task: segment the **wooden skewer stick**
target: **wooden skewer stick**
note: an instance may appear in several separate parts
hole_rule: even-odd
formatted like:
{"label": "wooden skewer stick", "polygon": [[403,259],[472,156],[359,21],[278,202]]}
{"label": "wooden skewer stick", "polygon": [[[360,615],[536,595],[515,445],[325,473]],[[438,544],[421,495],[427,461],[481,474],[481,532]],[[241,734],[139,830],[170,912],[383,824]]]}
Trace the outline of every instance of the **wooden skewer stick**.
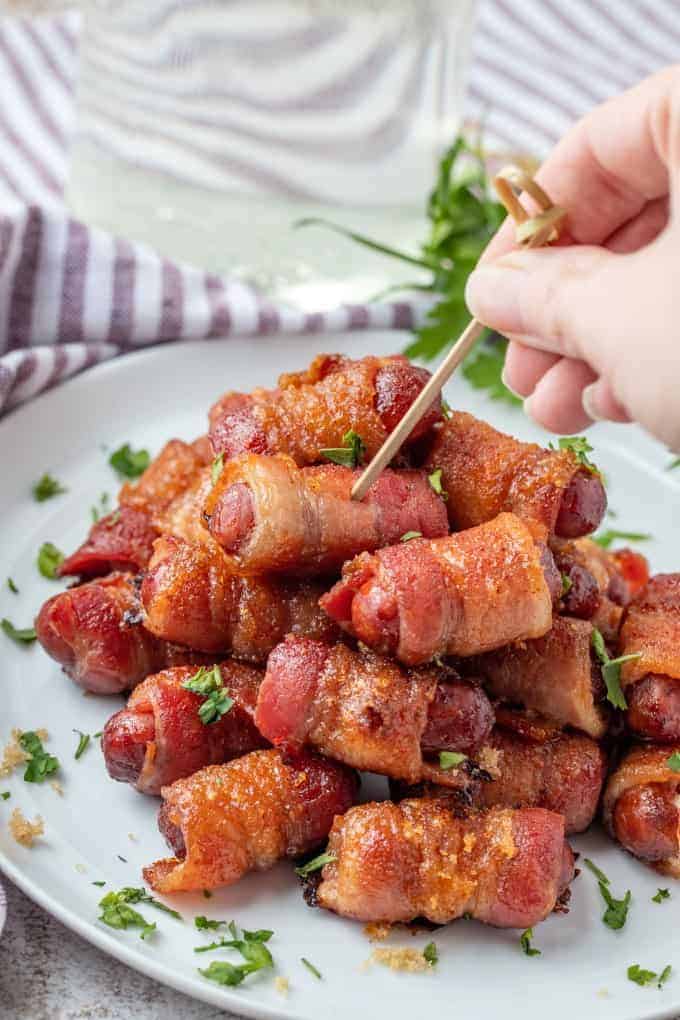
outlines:
{"label": "wooden skewer stick", "polygon": [[[499,172],[494,181],[499,198],[517,225],[516,234],[517,243],[525,247],[537,247],[557,239],[566,214],[562,208],[553,205],[548,195],[526,172],[515,166],[508,166]],[[397,453],[418,422],[439,395],[443,387],[480,337],[485,328],[477,319],[473,318],[407,412],[360,476],[351,491],[352,499],[360,500]],[[517,195],[523,191],[530,195],[540,210],[536,215],[529,214]]]}

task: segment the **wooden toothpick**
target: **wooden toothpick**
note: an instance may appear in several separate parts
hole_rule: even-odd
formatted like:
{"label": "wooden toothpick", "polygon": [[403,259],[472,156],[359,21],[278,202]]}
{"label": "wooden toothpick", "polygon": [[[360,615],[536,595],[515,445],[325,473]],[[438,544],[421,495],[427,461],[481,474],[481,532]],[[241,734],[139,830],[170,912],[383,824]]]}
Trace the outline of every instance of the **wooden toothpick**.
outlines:
{"label": "wooden toothpick", "polygon": [[[533,248],[556,240],[566,215],[565,210],[553,205],[549,197],[530,175],[516,166],[508,166],[499,172],[493,181],[501,201],[517,225],[516,242],[523,247]],[[468,325],[409,409],[356,482],[351,493],[353,499],[360,501],[383,470],[389,464],[421,418],[439,395],[443,387],[483,333],[485,326],[473,317]],[[539,212],[533,215],[527,211],[518,196],[525,191],[538,206]]]}

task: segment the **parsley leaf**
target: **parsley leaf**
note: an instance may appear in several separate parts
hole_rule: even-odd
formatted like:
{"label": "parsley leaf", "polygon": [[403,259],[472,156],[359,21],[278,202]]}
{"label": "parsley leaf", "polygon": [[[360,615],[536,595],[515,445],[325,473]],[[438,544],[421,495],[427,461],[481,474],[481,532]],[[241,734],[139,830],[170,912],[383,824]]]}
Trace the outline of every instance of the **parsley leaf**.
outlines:
{"label": "parsley leaf", "polygon": [[609,529],[593,536],[593,540],[604,549],[608,549],[616,540],[634,542],[641,542],[651,540],[652,535],[648,533],[622,531],[616,529]]}
{"label": "parsley leaf", "polygon": [[60,494],[66,493],[68,490],[64,487],[48,473],[44,473],[38,481],[34,483],[31,490],[34,498],[37,502],[43,502]]}
{"label": "parsley leaf", "polygon": [[90,735],[77,730],[72,730],[79,735],[79,741],[74,755],[74,759],[77,760],[81,757],[89,745],[90,741]]}
{"label": "parsley leaf", "polygon": [[[599,470],[588,456],[594,449],[585,436],[573,436],[571,437],[561,437],[558,441],[558,448],[563,451],[571,452],[582,466],[594,474],[600,474]],[[550,442],[549,449],[555,449],[554,445]]]}
{"label": "parsley leaf", "polygon": [[672,967],[670,964],[665,966],[659,977],[657,988],[661,989],[666,982],[670,976],[672,972]]}
{"label": "parsley leaf", "polygon": [[360,436],[352,429],[351,429],[343,435],[343,442],[344,446],[339,448],[328,448],[320,450],[321,456],[334,463],[343,466],[355,468],[362,464],[366,453],[366,447]]}
{"label": "parsley leaf", "polygon": [[641,657],[641,653],[633,653],[621,656],[615,659],[610,659],[602,634],[597,628],[593,628],[591,639],[591,645],[602,667],[602,674],[607,690],[607,700],[615,707],[623,710],[627,709],[627,702],[620,683],[621,666],[627,662],[636,660]]}
{"label": "parsley leaf", "polygon": [[641,968],[638,964],[633,964],[627,968],[627,976],[629,980],[641,986],[644,986],[649,984],[658,978],[658,974],[655,972]]}
{"label": "parsley leaf", "polygon": [[601,882],[608,886],[609,880],[603,871],[596,866],[593,861],[585,857],[584,862],[591,872],[595,875],[599,882]]}
{"label": "parsley leaf", "polygon": [[667,766],[672,772],[680,773],[680,752],[674,752],[666,761]]}
{"label": "parsley leaf", "polygon": [[448,493],[443,489],[442,482],[442,469],[437,467],[428,477],[428,481],[434,492],[442,497],[445,501],[448,500]]}
{"label": "parsley leaf", "polygon": [[6,801],[6,800],[10,799],[11,795],[10,791],[3,791],[0,795],[1,799]]}
{"label": "parsley leaf", "polygon": [[37,559],[37,567],[42,576],[51,580],[57,579],[57,572],[58,568],[64,559],[64,555],[55,545],[50,542],[44,542],[40,548]]}
{"label": "parsley leaf", "polygon": [[195,927],[199,930],[216,930],[220,927],[226,925],[226,921],[213,920],[209,919],[203,915],[199,915],[194,918]]}
{"label": "parsley leaf", "polygon": [[436,944],[432,941],[425,946],[423,953],[424,958],[430,966],[435,966],[438,962],[438,950]]}
{"label": "parsley leaf", "polygon": [[179,920],[183,919],[180,914],[151,896],[143,888],[125,887],[117,892],[111,891],[103,897],[99,904],[102,911],[99,920],[113,928],[124,929],[131,927],[138,927],[142,929],[140,938],[145,939],[157,928],[155,923],[149,924],[146,919],[128,904],[135,903],[145,903],[162,911]]}
{"label": "parsley leaf", "polygon": [[17,643],[26,644],[30,644],[35,641],[37,637],[34,627],[20,628],[16,628],[8,619],[4,618],[0,622],[0,626],[6,635],[11,639]]}
{"label": "parsley leaf", "polygon": [[531,945],[531,941],[533,938],[533,928],[528,928],[520,935],[520,945],[525,955],[532,957],[541,955],[541,951]]}
{"label": "parsley leaf", "polygon": [[245,963],[236,965],[226,961],[213,961],[208,968],[198,970],[203,976],[220,984],[230,986],[239,985],[250,974],[263,969],[273,968],[274,962],[270,951],[265,944],[272,937],[273,932],[269,930],[262,930],[251,932],[244,930],[240,939],[235,923],[231,921],[229,928],[233,938],[221,940],[208,946],[195,947],[195,952],[203,952],[219,948],[232,948],[239,952]]}
{"label": "parsley leaf", "polygon": [[443,770],[448,770],[460,765],[467,760],[467,756],[459,752],[441,751],[439,754],[439,767]]}
{"label": "parsley leaf", "polygon": [[314,976],[319,980],[322,980],[322,975],[320,972],[310,961],[303,957],[301,958],[301,962],[310,972]]}
{"label": "parsley leaf", "polygon": [[7,588],[14,594],[19,594],[19,590],[12,578],[8,576],[7,581]]}
{"label": "parsley leaf", "polygon": [[512,406],[518,406],[522,404],[522,400],[514,395],[502,381],[502,376],[507,346],[507,341],[494,338],[477,346],[464,362],[462,368],[463,377],[477,390],[486,390],[490,398],[495,401],[502,401]]}
{"label": "parsley leaf", "polygon": [[423,537],[421,531],[406,531],[400,538],[400,543],[405,543],[414,539],[421,538]]}
{"label": "parsley leaf", "polygon": [[133,451],[129,443],[125,443],[110,455],[109,460],[109,464],[115,469],[118,474],[131,479],[138,478],[146,469],[149,465],[150,461],[150,456],[147,450],[143,449],[137,451]]}
{"label": "parsley leaf", "polygon": [[610,893],[608,877],[590,860],[585,858],[584,863],[598,879],[598,887],[607,907],[602,917],[603,923],[615,930],[621,929],[625,924],[631,900],[631,893],[629,889],[622,900],[618,900]]}
{"label": "parsley leaf", "polygon": [[30,757],[27,763],[23,778],[27,782],[39,783],[44,781],[46,777],[57,771],[60,763],[56,757],[46,752],[39,736],[33,731],[22,732],[19,738],[20,746]]}
{"label": "parsley leaf", "polygon": [[211,482],[214,487],[222,472],[224,464],[224,453],[220,453],[213,461],[211,467]]}
{"label": "parsley leaf", "polygon": [[327,864],[335,862],[337,858],[333,853],[324,852],[303,865],[295,868],[296,874],[301,877],[305,877],[321,869]]}
{"label": "parsley leaf", "polygon": [[660,904],[664,900],[670,898],[670,893],[669,889],[665,888],[658,888],[656,894],[651,898],[654,903]]}
{"label": "parsley leaf", "polygon": [[201,666],[195,675],[182,683],[182,687],[202,697],[203,700],[198,710],[199,717],[204,725],[216,722],[230,711],[234,703],[224,688],[220,666],[216,665],[210,669]]}
{"label": "parsley leaf", "polygon": [[561,575],[561,582],[562,586],[561,591],[561,597],[564,598],[570,591],[573,586],[573,582],[569,576],[563,573]]}

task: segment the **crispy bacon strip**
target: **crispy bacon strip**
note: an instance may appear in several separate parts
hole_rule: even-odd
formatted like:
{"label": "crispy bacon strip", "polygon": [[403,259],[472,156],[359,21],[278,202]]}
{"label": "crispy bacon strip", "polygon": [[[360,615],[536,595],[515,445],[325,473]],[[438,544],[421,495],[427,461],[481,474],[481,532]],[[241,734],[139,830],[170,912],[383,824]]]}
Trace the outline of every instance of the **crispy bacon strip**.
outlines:
{"label": "crispy bacon strip", "polygon": [[528,527],[513,514],[505,514],[477,528],[436,540],[417,539],[359,557],[344,566],[342,580],[320,601],[325,611],[345,629],[379,652],[393,654],[406,665],[420,665],[439,655],[468,656],[502,646],[513,640],[536,638],[551,628],[555,575],[559,592],[560,580],[548,549],[537,546]]}
{"label": "crispy bacon strip", "polygon": [[108,721],[103,732],[102,747],[108,773],[114,779],[132,784],[138,791],[146,794],[159,795],[162,787],[192,774],[207,765],[225,762],[265,746],[266,742],[257,729],[253,720],[258,690],[262,679],[261,671],[229,660],[219,664],[225,693],[234,701],[231,709],[215,721],[204,725],[198,712],[205,699],[182,686],[195,675],[199,667],[192,665],[174,667],[146,678],[133,692],[126,707],[114,714]]}
{"label": "crispy bacon strip", "polygon": [[141,596],[145,611],[145,625],[152,634],[209,653],[232,653],[235,657],[259,663],[266,661],[267,655],[289,632],[332,640],[337,634],[337,629],[321,610],[317,603],[324,587],[313,582],[263,577],[246,578],[232,574],[224,555],[215,543],[195,545],[167,536],[156,540],[153,555],[141,587]]}
{"label": "crispy bacon strip", "polygon": [[586,621],[556,617],[552,629],[542,637],[531,641],[517,643],[476,658],[470,665],[474,674],[480,676],[491,694],[502,701],[523,706],[541,714],[563,726],[571,726],[597,739],[603,736],[607,727],[607,714],[599,703],[601,699],[601,672],[591,655],[592,625]]}
{"label": "crispy bacon strip", "polygon": [[640,737],[658,742],[680,742],[680,574],[662,574],[654,577],[628,608],[620,634],[619,651],[621,655],[640,653],[640,657],[622,665],[621,681],[628,704],[626,720],[630,730]]}
{"label": "crispy bacon strip", "polygon": [[423,472],[385,470],[361,502],[351,500],[351,488],[361,472],[336,465],[300,468],[287,456],[261,456],[250,454],[229,461],[207,496],[205,510],[210,532],[228,554],[235,570],[248,573],[287,572],[297,574],[320,574],[338,570],[346,560],[360,553],[396,543],[406,532],[415,531],[430,539],[448,534],[448,523],[444,501],[436,494]]}
{"label": "crispy bacon strip", "polygon": [[85,541],[75,552],[64,560],[58,569],[58,575],[92,577],[106,574],[112,571],[138,571],[145,567],[151,555],[153,541],[159,532],[154,519],[160,514],[186,489],[206,463],[206,446],[204,438],[191,444],[175,439],[168,442],[136,483],[125,483],[120,491],[118,508],[94,524]]}
{"label": "crispy bacon strip", "polygon": [[452,529],[459,530],[476,526],[492,519],[506,510],[539,524],[549,532],[568,538],[579,537],[595,530],[603,518],[606,507],[606,496],[600,477],[581,467],[571,451],[553,451],[523,442],[497,431],[490,425],[458,410],[438,428],[425,462],[426,471],[442,470],[442,484],[449,496],[447,505]]}
{"label": "crispy bacon strip", "polygon": [[680,744],[673,746],[647,746],[633,748],[624,758],[607,783],[603,805],[603,819],[610,833],[633,855],[649,863],[659,872],[680,879],[680,774],[669,767],[670,755],[680,753]]}
{"label": "crispy bacon strip", "polygon": [[426,777],[458,785],[458,773],[441,770],[438,765],[424,760],[423,751],[455,750],[472,753],[486,741],[493,724],[493,710],[483,690],[468,683],[442,683],[442,670],[411,671],[369,651],[356,652],[341,644],[332,646],[305,638],[288,637],[269,657],[266,675],[259,693],[255,721],[261,733],[276,745],[295,752],[306,746],[352,766],[412,782]]}
{"label": "crispy bacon strip", "polygon": [[210,661],[198,653],[157,638],[142,625],[142,614],[132,575],[112,574],[107,577],[91,581],[55,595],[44,604],[36,620],[37,637],[44,650],[63,667],[65,672],[80,686],[93,693],[114,694],[130,690],[148,675],[174,665]]}
{"label": "crispy bacon strip", "polygon": [[325,840],[335,815],[344,813],[354,801],[357,790],[356,774],[343,766],[311,755],[304,756],[288,764],[277,750],[260,750],[223,765],[210,766],[162,790],[164,802],[159,812],[159,827],[177,856],[160,860],[144,869],[144,878],[156,892],[169,893],[215,888],[233,884],[249,871],[269,869],[278,859],[297,856],[313,849]]}
{"label": "crispy bacon strip", "polygon": [[489,810],[461,820],[436,800],[418,799],[395,803],[371,803],[355,807],[333,822],[327,850],[335,859],[324,867],[316,898],[319,905],[354,920],[393,923],[423,917],[436,924],[445,924],[465,914],[494,926],[523,928],[537,924],[551,913],[573,877],[573,855],[564,838],[564,820],[560,815],[537,808]]}
{"label": "crispy bacon strip", "polygon": [[[323,449],[342,447],[344,434],[351,429],[358,433],[366,447],[368,457],[372,458],[423,388],[430,375],[426,370],[411,365],[405,357],[399,355],[383,358],[368,356],[359,360],[352,360],[339,355],[322,354],[315,358],[307,371],[280,376],[277,390],[255,389],[252,394],[226,393],[210,411],[210,434],[215,454],[223,453],[228,457],[247,452],[262,454],[287,453],[301,466],[320,462]],[[412,432],[409,441],[423,437],[441,415],[441,404],[438,398]]]}

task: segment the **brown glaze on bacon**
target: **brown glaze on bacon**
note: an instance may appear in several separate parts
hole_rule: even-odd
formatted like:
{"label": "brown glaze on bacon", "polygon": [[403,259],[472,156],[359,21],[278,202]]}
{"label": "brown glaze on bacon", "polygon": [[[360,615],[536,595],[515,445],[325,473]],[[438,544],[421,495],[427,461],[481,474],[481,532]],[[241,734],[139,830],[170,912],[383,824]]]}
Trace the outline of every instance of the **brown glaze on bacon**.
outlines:
{"label": "brown glaze on bacon", "polygon": [[638,736],[658,742],[680,742],[680,574],[662,574],[654,576],[628,608],[621,631],[618,652],[622,655],[639,653],[640,657],[624,664],[621,670],[621,682],[628,705],[626,719],[629,729]]}
{"label": "brown glaze on bacon", "polygon": [[71,555],[64,560],[57,571],[60,577],[73,575],[87,577],[103,575],[112,571],[138,571],[145,567],[151,555],[153,540],[159,534],[154,518],[161,513],[189,486],[206,462],[206,448],[204,439],[188,444],[175,438],[167,443],[136,483],[125,483],[120,491],[118,508],[94,524],[85,542]]}
{"label": "brown glaze on bacon", "polygon": [[144,878],[156,892],[167,893],[209,889],[233,884],[249,871],[269,869],[278,860],[286,856],[295,857],[313,849],[325,840],[335,815],[344,813],[354,801],[357,791],[356,774],[343,766],[308,754],[288,763],[277,750],[260,750],[223,765],[210,766],[162,790],[164,802],[159,813],[159,827],[175,852],[175,857],[160,860],[143,870]]}
{"label": "brown glaze on bacon", "polygon": [[604,822],[611,834],[633,855],[652,864],[661,873],[680,879],[680,773],[671,769],[668,763],[671,755],[680,752],[680,744],[673,746],[646,746],[634,748],[626,755],[608,781],[604,796],[603,813]]}
{"label": "brown glaze on bacon", "polygon": [[369,651],[354,651],[340,643],[332,647],[311,639],[289,637],[271,653],[259,695],[255,719],[260,732],[275,744],[293,752],[307,746],[351,766],[411,782],[427,777],[445,784],[458,778],[423,759],[423,745],[430,752],[445,750],[474,751],[486,741],[493,724],[493,710],[483,690],[468,683],[443,683],[441,670],[411,671]]}
{"label": "brown glaze on bacon", "polygon": [[320,574],[338,570],[345,561],[360,553],[396,543],[407,532],[416,531],[429,539],[449,534],[445,503],[435,492],[423,472],[386,470],[371,487],[362,502],[351,500],[351,488],[362,472],[335,465],[300,468],[288,456],[261,456],[250,454],[229,461],[207,496],[205,512],[211,534],[230,556],[231,567],[241,573],[289,572],[295,574]]}
{"label": "brown glaze on bacon", "polygon": [[492,809],[461,820],[436,800],[420,799],[391,803],[371,803],[355,807],[333,823],[327,850],[336,859],[324,867],[317,895],[318,905],[346,917],[365,922],[406,922],[422,917],[436,924],[445,924],[465,914],[495,926],[524,928],[537,924],[551,913],[573,877],[573,855],[564,838],[564,819],[559,815],[539,808]]}
{"label": "brown glaze on bacon", "polygon": [[171,537],[162,537],[156,541],[153,555],[141,587],[146,626],[150,632],[166,640],[188,645],[206,653],[230,653],[238,658],[257,663],[264,663],[269,653],[289,632],[329,640],[337,637],[337,629],[317,604],[324,587],[314,582],[270,577],[241,577],[231,573],[224,554],[216,544],[193,545]]}
{"label": "brown glaze on bacon", "polygon": [[142,614],[132,575],[112,574],[107,577],[91,581],[55,595],[43,605],[35,623],[38,640],[44,649],[78,685],[93,693],[113,694],[131,690],[145,677],[169,666],[206,661],[200,654],[155,637],[142,624]]}
{"label": "brown glaze on bacon", "polygon": [[545,635],[535,640],[517,643],[474,659],[470,666],[474,674],[481,677],[490,694],[502,701],[535,711],[562,726],[571,726],[597,739],[603,736],[607,727],[607,714],[599,703],[600,687],[600,671],[591,655],[592,625],[586,621],[556,617],[551,630]]}
{"label": "brown glaze on bacon", "polygon": [[[364,554],[344,566],[342,580],[320,601],[325,611],[345,629],[376,650],[396,657],[408,665],[420,665],[439,655],[468,656],[505,645],[510,641],[537,637],[545,633],[552,624],[552,596],[548,581],[554,568],[549,550],[536,544],[528,527],[513,514],[504,514],[481,526],[449,537],[433,540],[417,539],[381,550],[374,555]],[[545,567],[542,560],[546,555],[549,561]]]}
{"label": "brown glaze on bacon", "polygon": [[216,720],[204,725],[198,713],[204,699],[183,686],[198,670],[198,666],[178,666],[146,678],[131,695],[126,706],[109,719],[103,731],[102,746],[106,767],[111,778],[133,784],[140,793],[159,795],[162,787],[187,776],[208,765],[222,763],[266,746],[253,721],[258,689],[262,679],[262,672],[233,661],[223,661],[219,666],[225,691],[233,701],[232,708]]}
{"label": "brown glaze on bacon", "polygon": [[[431,373],[412,365],[401,355],[383,358],[370,356],[355,361],[338,355],[322,354],[315,358],[307,371],[281,376],[276,390],[256,389],[249,395],[228,392],[210,411],[210,435],[215,453],[230,457],[247,452],[262,454],[286,453],[302,466],[316,463],[323,459],[321,450],[342,447],[344,434],[351,429],[358,433],[366,447],[368,458],[373,456],[416,398],[429,378]],[[441,404],[438,398],[412,432],[409,442],[424,436],[441,415]]]}
{"label": "brown glaze on bacon", "polygon": [[523,443],[464,412],[456,412],[437,429],[425,463],[426,470],[442,469],[442,484],[449,496],[447,504],[451,526],[456,531],[482,524],[506,510],[536,522],[548,532],[567,538],[579,537],[595,530],[604,516],[606,497],[600,478],[582,467],[572,452],[546,450],[534,444]]}

